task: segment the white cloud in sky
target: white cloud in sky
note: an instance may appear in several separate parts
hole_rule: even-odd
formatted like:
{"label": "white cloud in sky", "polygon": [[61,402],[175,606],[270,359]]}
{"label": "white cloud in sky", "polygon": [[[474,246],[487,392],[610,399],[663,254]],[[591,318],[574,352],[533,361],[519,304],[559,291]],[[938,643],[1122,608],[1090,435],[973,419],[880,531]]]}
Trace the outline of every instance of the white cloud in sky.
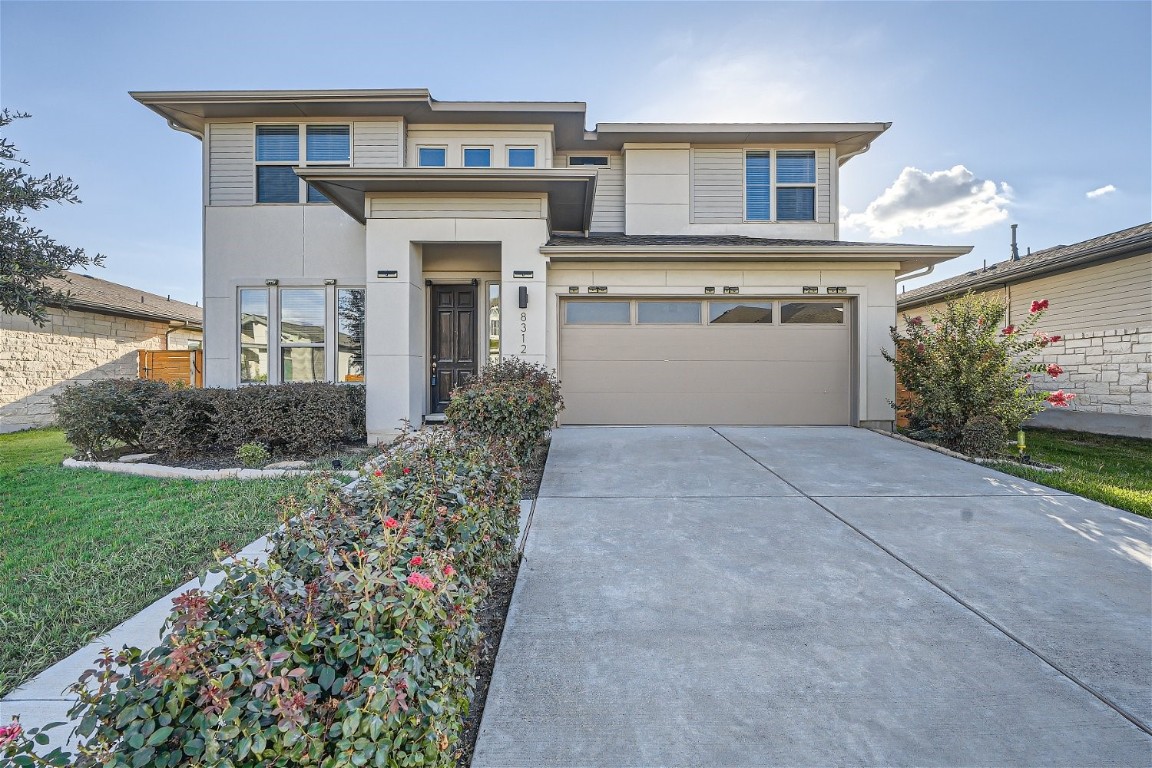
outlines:
{"label": "white cloud in sky", "polygon": [[1093,199],[1098,198],[1117,191],[1117,188],[1111,184],[1106,185],[1090,191],[1086,193],[1086,198]]}
{"label": "white cloud in sky", "polygon": [[868,231],[873,238],[888,238],[899,236],[907,229],[938,230],[959,233],[979,230],[1007,219],[1012,190],[1008,183],[979,179],[963,165],[957,165],[948,170],[925,172],[913,167],[905,167],[893,184],[867,206],[863,212],[853,213],[843,210],[841,220],[847,227]]}

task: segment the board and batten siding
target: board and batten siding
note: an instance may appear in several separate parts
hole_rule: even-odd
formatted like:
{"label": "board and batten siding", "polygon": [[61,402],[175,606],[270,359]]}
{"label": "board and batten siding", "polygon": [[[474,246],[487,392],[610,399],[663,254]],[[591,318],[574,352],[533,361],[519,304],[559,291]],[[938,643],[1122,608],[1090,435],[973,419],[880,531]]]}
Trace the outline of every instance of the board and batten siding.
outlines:
{"label": "board and batten siding", "polygon": [[545,195],[529,195],[519,196],[504,194],[488,195],[476,194],[465,196],[414,193],[398,195],[379,195],[371,197],[369,209],[371,218],[402,218],[406,219],[429,218],[499,218],[518,219],[547,217],[547,200]]}
{"label": "board and batten siding", "polygon": [[353,166],[365,168],[402,167],[403,125],[401,119],[388,121],[356,122],[353,125],[352,150]]}
{"label": "board and batten siding", "polygon": [[[744,224],[744,148],[701,148],[692,149],[692,222],[704,224]],[[819,223],[831,222],[832,196],[831,185],[832,173],[831,149],[819,148],[815,150],[816,170],[815,220]]]}
{"label": "board and batten siding", "polygon": [[208,204],[215,206],[253,205],[255,198],[254,141],[254,125],[250,123],[211,123],[208,134],[209,158]]}

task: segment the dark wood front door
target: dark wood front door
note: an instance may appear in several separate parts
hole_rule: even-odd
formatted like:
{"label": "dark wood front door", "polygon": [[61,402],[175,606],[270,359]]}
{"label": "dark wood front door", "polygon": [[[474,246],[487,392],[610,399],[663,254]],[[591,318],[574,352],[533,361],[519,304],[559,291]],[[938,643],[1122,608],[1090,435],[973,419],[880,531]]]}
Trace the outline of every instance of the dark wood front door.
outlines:
{"label": "dark wood front door", "polygon": [[433,285],[431,299],[432,313],[430,325],[430,358],[431,362],[430,385],[430,413],[442,413],[449,402],[452,390],[477,374],[476,338],[477,332],[476,288],[471,285]]}

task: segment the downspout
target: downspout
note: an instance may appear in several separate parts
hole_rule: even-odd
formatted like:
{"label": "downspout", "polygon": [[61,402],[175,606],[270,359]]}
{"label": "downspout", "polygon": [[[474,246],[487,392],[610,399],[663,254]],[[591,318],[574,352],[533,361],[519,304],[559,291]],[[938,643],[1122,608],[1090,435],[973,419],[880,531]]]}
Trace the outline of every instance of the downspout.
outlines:
{"label": "downspout", "polygon": [[171,349],[170,344],[170,334],[177,330],[185,330],[190,327],[188,321],[181,321],[182,325],[178,326],[174,326],[170,325],[169,329],[165,332],[165,346],[164,348],[166,351]]}
{"label": "downspout", "polygon": [[920,271],[916,271],[900,277],[895,280],[897,284],[906,280],[926,276],[933,272],[935,264],[929,264]]}

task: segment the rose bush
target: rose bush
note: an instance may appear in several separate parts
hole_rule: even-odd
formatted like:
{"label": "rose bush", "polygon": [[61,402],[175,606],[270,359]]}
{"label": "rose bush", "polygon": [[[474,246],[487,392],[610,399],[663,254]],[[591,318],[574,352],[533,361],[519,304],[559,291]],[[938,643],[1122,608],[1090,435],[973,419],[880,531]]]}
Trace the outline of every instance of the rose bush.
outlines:
{"label": "rose bush", "polygon": [[913,429],[928,432],[947,447],[959,450],[980,446],[986,451],[998,432],[986,420],[995,419],[1007,434],[1016,431],[1026,419],[1044,409],[1045,403],[1064,408],[1074,396],[1061,390],[1051,393],[1034,388],[1033,374],[1046,374],[1055,379],[1064,372],[1058,365],[1032,362],[1041,349],[1061,338],[1035,330],[1048,306],[1048,300],[1033,301],[1028,316],[1016,324],[1003,325],[1006,306],[995,296],[967,294],[930,313],[927,323],[922,316],[906,317],[904,334],[894,326],[889,331],[897,351],[881,350],[884,358],[895,365],[897,378],[910,395],[892,405],[907,412]]}

